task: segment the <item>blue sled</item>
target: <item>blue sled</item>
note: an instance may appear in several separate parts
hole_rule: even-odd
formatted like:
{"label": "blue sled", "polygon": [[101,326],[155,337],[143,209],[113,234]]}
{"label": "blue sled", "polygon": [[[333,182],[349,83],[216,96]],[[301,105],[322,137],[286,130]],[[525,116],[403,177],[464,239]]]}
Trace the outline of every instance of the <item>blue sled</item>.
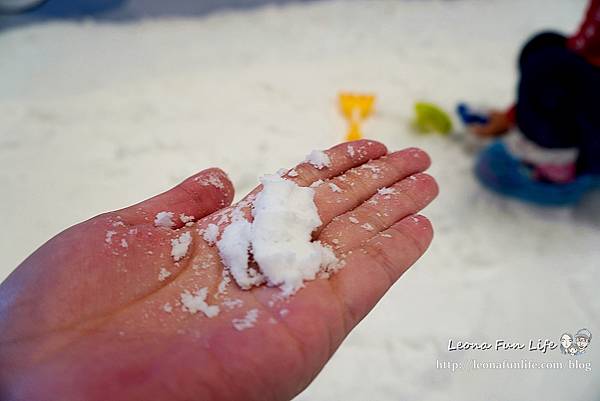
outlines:
{"label": "blue sled", "polygon": [[584,194],[591,190],[600,188],[600,175],[581,175],[573,182],[566,184],[554,184],[537,181],[532,177],[531,170],[510,154],[502,142],[496,141],[480,153],[475,168],[476,177],[486,188],[503,195],[519,199],[526,202],[544,206],[565,206],[572,205],[578,202]]}

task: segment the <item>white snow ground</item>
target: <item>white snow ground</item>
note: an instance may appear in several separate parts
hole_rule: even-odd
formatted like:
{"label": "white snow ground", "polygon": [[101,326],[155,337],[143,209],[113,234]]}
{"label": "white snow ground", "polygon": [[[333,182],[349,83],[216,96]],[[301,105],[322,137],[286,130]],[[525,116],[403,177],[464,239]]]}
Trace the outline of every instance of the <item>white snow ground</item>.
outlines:
{"label": "white snow ground", "polygon": [[[345,127],[335,108],[335,94],[342,89],[375,91],[379,113],[365,126],[367,134],[395,149],[415,145],[428,149],[435,162],[431,170],[441,185],[440,198],[425,211],[436,227],[436,237],[430,251],[400,281],[348,339],[312,385],[297,400],[588,400],[600,397],[600,366],[592,366],[592,372],[568,368],[568,359],[555,350],[545,354],[523,351],[447,352],[448,339],[474,341],[558,339],[561,333],[587,327],[600,339],[600,297],[596,294],[600,276],[600,223],[592,208],[544,210],[501,199],[482,191],[470,174],[472,158],[456,144],[438,136],[417,137],[407,126],[415,99],[433,100],[450,109],[461,99],[502,107],[511,101],[515,78],[514,61],[519,46],[530,33],[549,27],[572,31],[583,13],[584,0],[458,0],[454,1],[348,2],[339,1],[264,8],[246,13],[229,12],[200,19],[150,20],[131,24],[59,23],[33,26],[0,32],[0,208],[4,227],[0,234],[0,280],[40,244],[62,229],[103,211],[119,208],[158,193],[203,168],[216,165],[229,172],[241,194],[253,186],[258,175],[301,160],[310,149],[327,147],[340,139]],[[481,361],[521,360],[562,361],[564,369],[488,370],[453,372],[436,368],[436,361],[466,361],[475,358]],[[595,337],[587,354],[578,360],[598,364],[600,348]]]}

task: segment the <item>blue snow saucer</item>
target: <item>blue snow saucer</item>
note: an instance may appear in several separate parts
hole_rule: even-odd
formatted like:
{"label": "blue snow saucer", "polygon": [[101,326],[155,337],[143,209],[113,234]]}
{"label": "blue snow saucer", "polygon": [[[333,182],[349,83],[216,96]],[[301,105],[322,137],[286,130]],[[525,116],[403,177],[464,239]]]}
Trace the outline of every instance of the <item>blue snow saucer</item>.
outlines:
{"label": "blue snow saucer", "polygon": [[479,181],[487,188],[497,193],[539,205],[546,206],[567,206],[577,203],[585,193],[592,189],[600,187],[600,176],[594,175],[584,175],[577,177],[575,181],[567,184],[555,184],[537,181],[532,176],[530,168],[510,154],[505,145],[500,141],[496,141],[480,153],[475,168],[475,173]]}

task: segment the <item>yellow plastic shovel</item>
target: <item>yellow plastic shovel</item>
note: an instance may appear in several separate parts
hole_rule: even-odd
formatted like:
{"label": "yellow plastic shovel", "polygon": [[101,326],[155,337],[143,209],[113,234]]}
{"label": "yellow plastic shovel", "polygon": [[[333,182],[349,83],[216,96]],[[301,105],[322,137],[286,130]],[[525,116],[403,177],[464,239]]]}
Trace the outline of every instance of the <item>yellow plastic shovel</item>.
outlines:
{"label": "yellow plastic shovel", "polygon": [[373,113],[374,109],[375,96],[368,94],[362,94],[346,92],[341,92],[339,95],[339,105],[342,114],[348,123],[348,131],[346,137],[347,142],[360,139],[363,137],[361,130],[361,122]]}

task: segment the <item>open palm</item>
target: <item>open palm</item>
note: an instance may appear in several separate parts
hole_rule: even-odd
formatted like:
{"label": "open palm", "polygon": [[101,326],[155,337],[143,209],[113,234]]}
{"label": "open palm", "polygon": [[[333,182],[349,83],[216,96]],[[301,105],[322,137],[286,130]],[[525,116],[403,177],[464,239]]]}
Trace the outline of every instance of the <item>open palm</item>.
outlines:
{"label": "open palm", "polygon": [[[315,189],[315,201],[323,224],[313,237],[332,247],[344,266],[337,273],[308,282],[294,295],[285,299],[278,288],[260,287],[242,291],[233,281],[224,287],[222,265],[217,248],[201,235],[209,224],[217,224],[221,232],[232,209],[233,188],[224,173],[215,168],[201,172],[171,190],[132,207],[101,215],[75,226],[54,237],[23,262],[0,287],[0,399],[5,400],[289,400],[311,382],[353,327],[364,317],[402,273],[422,255],[432,239],[432,228],[425,218],[416,214],[438,194],[434,179],[422,173],[430,164],[428,156],[417,148],[388,154],[384,145],[368,140],[339,145],[327,151],[332,165],[320,170],[305,162],[296,167],[294,177],[285,176],[302,187],[323,180]],[[182,305],[182,294],[195,294],[206,287],[205,303],[219,306],[219,313],[212,318]],[[172,241],[190,233],[191,244],[180,260],[172,255]],[[174,227],[155,226],[157,212],[172,211]]]}

